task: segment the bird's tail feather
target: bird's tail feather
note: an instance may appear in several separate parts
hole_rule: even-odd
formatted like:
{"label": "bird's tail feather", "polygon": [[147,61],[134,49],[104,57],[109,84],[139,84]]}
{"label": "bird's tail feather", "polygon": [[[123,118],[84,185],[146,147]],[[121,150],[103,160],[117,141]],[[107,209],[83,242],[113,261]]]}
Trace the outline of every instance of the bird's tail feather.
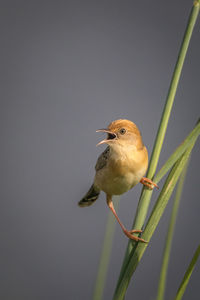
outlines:
{"label": "bird's tail feather", "polygon": [[100,193],[100,192],[93,184],[85,196],[80,200],[78,204],[80,207],[84,207],[92,205],[97,199]]}

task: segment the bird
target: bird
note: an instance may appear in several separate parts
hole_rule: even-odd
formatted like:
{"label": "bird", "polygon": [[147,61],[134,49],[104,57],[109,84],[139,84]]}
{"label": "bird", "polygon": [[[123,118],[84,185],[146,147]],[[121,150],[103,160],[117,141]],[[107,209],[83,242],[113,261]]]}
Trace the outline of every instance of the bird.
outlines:
{"label": "bird", "polygon": [[136,124],[129,120],[123,119],[119,119],[110,123],[107,128],[97,130],[96,132],[102,132],[107,134],[107,138],[99,142],[97,146],[107,143],[107,147],[98,158],[95,167],[95,171],[96,171],[93,183],[86,195],[77,203],[81,207],[86,207],[92,205],[98,198],[101,191],[103,191],[106,195],[106,201],[109,208],[111,210],[126,236],[134,241],[146,243],[146,241],[140,237],[134,235],[134,233],[142,234],[142,230],[127,230],[120,220],[115,210],[112,199],[113,195],[121,195],[133,188],[136,184],[141,183],[151,190],[158,185],[148,178],[144,177],[148,167],[148,152],[143,142],[141,134]]}

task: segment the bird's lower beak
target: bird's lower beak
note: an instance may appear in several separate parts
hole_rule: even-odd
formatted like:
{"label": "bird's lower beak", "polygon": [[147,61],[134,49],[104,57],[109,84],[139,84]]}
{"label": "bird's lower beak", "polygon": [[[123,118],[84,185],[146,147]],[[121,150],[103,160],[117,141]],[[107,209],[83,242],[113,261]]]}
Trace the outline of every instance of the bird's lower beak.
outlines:
{"label": "bird's lower beak", "polygon": [[113,132],[109,131],[111,130],[105,129],[99,129],[95,132],[103,132],[108,134],[107,139],[105,139],[99,142],[96,146],[107,143],[107,144],[111,142],[117,138],[117,135]]}

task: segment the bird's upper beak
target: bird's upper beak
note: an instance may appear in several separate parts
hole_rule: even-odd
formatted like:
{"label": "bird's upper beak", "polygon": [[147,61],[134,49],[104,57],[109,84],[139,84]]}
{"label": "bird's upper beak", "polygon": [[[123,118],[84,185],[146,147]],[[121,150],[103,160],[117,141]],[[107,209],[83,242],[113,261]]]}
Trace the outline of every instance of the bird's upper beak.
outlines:
{"label": "bird's upper beak", "polygon": [[112,141],[117,139],[117,135],[113,132],[107,129],[99,129],[95,131],[98,132],[103,132],[108,134],[107,139],[105,139],[99,142],[96,146],[106,143],[108,144],[108,143],[112,142]]}

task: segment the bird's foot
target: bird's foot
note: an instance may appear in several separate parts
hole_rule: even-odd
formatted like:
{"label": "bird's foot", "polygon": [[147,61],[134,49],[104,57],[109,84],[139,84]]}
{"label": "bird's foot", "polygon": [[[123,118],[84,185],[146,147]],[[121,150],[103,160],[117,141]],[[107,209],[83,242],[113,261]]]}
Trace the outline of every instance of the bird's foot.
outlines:
{"label": "bird's foot", "polygon": [[127,229],[123,229],[125,235],[129,238],[137,242],[149,243],[143,239],[133,235],[133,233],[142,233],[142,230],[132,230],[128,231]]}
{"label": "bird's foot", "polygon": [[158,185],[148,178],[144,177],[140,180],[140,184],[141,183],[146,186],[150,189],[152,190],[155,186],[158,190],[159,189]]}

